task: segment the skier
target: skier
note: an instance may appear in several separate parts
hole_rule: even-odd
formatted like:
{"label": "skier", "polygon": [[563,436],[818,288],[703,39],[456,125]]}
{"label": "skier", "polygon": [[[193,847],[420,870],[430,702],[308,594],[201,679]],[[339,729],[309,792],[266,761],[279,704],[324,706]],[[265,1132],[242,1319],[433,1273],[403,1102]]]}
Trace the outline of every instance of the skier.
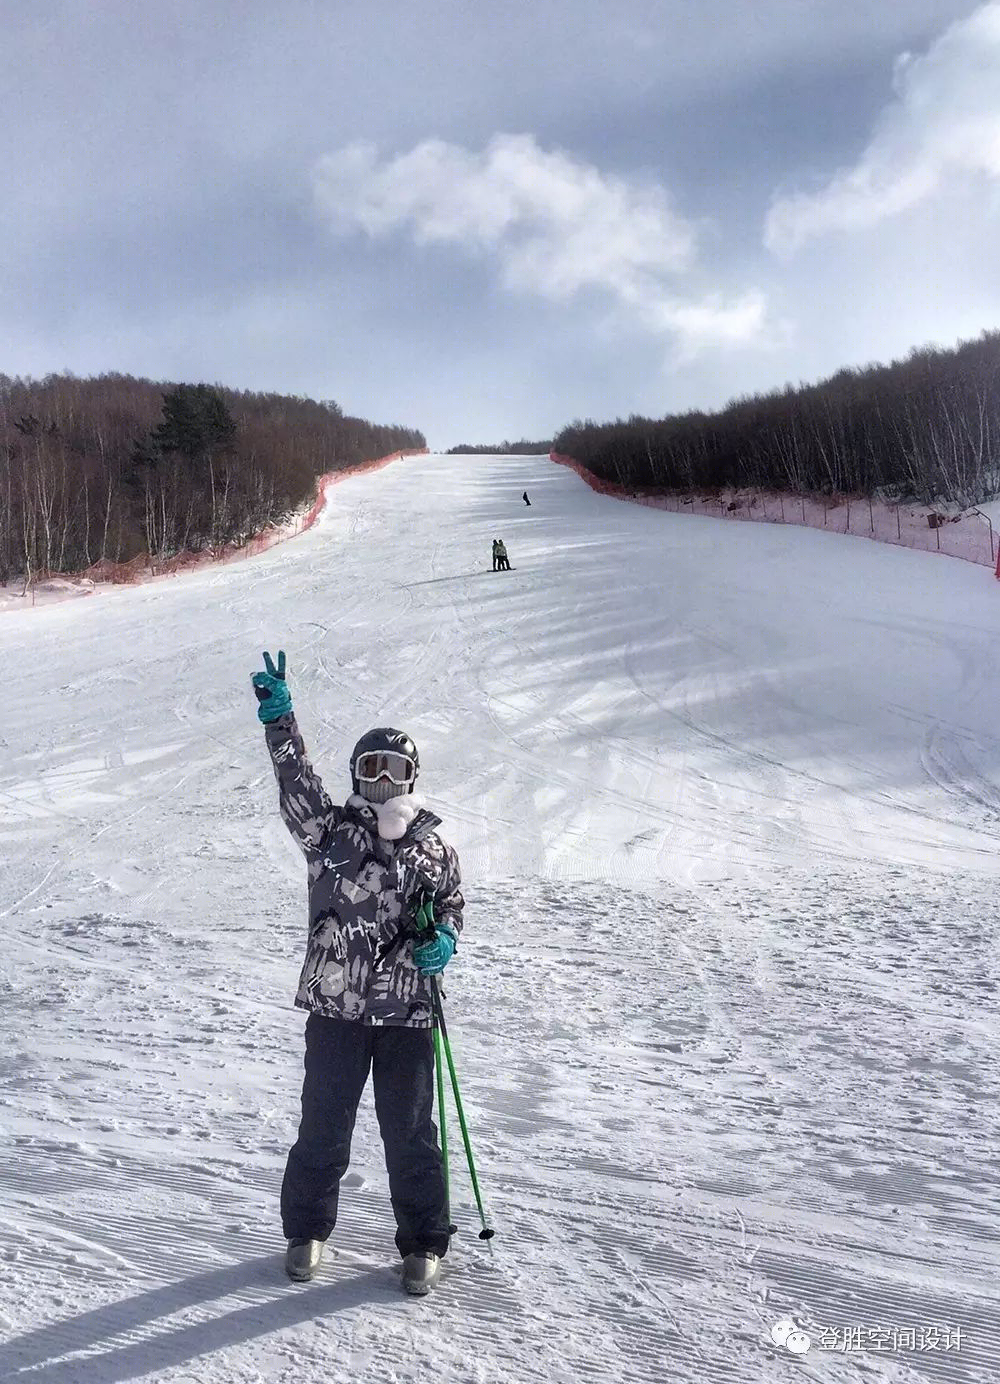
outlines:
{"label": "skier", "polygon": [[505,545],[501,538],[496,541],[496,553],[498,561],[498,569],[510,571],[510,565]]}
{"label": "skier", "polygon": [[494,539],[492,543],[492,548],[493,570],[496,571],[499,569],[499,540]]}
{"label": "skier", "polygon": [[[439,975],[453,955],[462,927],[464,902],[457,855],[434,831],[440,822],[413,792],[420,765],[416,746],[407,734],[384,726],[370,730],[356,743],[349,760],[353,791],[343,807],[333,804],[310,762],[294,716],[285,675],[285,654],[279,651],[277,668],[265,651],[265,670],[251,678],[278,786],[280,815],[307,859],[310,935],[294,1005],[309,1011],[305,1027],[305,1075],[298,1138],[289,1153],[281,1191],[282,1228],[287,1241],[285,1272],[298,1282],[313,1278],[337,1218],[339,1182],[347,1168],[357,1107],[371,1068],[376,1112],[383,1142],[405,1290],[425,1294],[436,1284],[450,1239],[443,1162],[433,1118],[434,1064],[431,976]],[[428,901],[433,909],[433,940],[418,943],[410,926],[413,913]]]}
{"label": "skier", "polygon": [[526,506],[530,506],[530,501],[528,495],[525,490],[522,497]]}

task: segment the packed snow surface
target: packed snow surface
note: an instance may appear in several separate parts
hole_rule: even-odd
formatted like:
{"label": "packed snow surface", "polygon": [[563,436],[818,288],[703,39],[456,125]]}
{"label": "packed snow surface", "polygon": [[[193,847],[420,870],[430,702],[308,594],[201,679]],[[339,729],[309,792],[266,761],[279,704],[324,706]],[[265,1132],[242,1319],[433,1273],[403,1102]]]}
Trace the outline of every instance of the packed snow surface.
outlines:
{"label": "packed snow surface", "polygon": [[[1000,585],[973,565],[816,531],[673,515],[603,497],[547,458],[415,457],[336,486],[314,531],[240,564],[3,615],[0,632],[7,710],[0,728],[0,1082],[0,1378],[22,1384],[124,1381],[412,1381],[549,1384],[792,1380],[903,1381],[1000,1379],[998,988]],[[483,1243],[453,1116],[450,1131],[457,1235],[437,1294],[408,1300],[393,1273],[392,1219],[370,1091],[363,1102],[338,1227],[319,1278],[301,1287],[283,1277],[276,1196],[298,1115],[304,1017],[291,1003],[305,942],[305,865],[282,824],[250,682],[263,649],[286,651],[293,701],[309,750],[332,795],[347,795],[346,753],[371,724],[401,725],[419,742],[423,790],[463,860],[467,932],[447,974],[447,1010],[479,1174],[496,1238]],[[491,572],[490,540],[504,537],[514,571]],[[771,1336],[790,1317],[799,1353]]]}

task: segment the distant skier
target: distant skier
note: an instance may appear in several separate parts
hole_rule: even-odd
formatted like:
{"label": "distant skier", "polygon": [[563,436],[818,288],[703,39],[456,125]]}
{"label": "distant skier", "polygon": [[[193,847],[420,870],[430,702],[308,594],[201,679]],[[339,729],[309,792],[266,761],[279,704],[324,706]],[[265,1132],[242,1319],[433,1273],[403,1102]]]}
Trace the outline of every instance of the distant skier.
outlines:
{"label": "distant skier", "polygon": [[510,565],[505,545],[501,538],[496,541],[496,553],[498,565],[498,570],[510,570]]}
{"label": "distant skier", "polygon": [[530,501],[527,492],[525,491],[522,497],[526,506],[530,506]]}
{"label": "distant skier", "polygon": [[[403,1287],[417,1295],[433,1288],[450,1241],[443,1162],[433,1118],[434,1062],[430,976],[441,974],[452,955],[462,928],[464,902],[457,855],[435,832],[440,822],[412,792],[420,768],[417,748],[406,733],[383,727],[370,730],[356,743],[349,760],[353,791],[343,806],[334,805],[311,765],[293,713],[285,675],[285,653],[279,652],[277,669],[265,651],[265,670],[251,677],[277,782],[281,816],[307,859],[309,934],[295,1005],[310,1011],[305,1026],[305,1073],[298,1138],[289,1153],[280,1196],[287,1274],[298,1282],[313,1278],[337,1218],[339,1183],[348,1166],[356,1112],[370,1069],[396,1224],[396,1244],[403,1261]],[[430,900],[435,921],[431,941],[418,942],[410,925],[415,910]]]}
{"label": "distant skier", "polygon": [[499,570],[499,540],[494,539],[492,543],[492,548],[493,570],[495,571]]}

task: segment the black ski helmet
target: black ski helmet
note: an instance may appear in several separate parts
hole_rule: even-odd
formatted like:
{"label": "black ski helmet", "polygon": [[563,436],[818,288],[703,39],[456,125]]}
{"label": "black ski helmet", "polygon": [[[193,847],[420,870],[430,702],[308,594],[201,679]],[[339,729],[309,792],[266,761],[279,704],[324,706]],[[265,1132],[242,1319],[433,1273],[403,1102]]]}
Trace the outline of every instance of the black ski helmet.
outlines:
{"label": "black ski helmet", "polygon": [[351,753],[350,763],[353,791],[359,793],[359,785],[355,767],[359,757],[366,753],[392,752],[404,755],[412,761],[414,768],[413,780],[407,791],[412,794],[420,766],[419,755],[416,745],[406,733],[390,727],[378,727],[368,730],[356,743]]}

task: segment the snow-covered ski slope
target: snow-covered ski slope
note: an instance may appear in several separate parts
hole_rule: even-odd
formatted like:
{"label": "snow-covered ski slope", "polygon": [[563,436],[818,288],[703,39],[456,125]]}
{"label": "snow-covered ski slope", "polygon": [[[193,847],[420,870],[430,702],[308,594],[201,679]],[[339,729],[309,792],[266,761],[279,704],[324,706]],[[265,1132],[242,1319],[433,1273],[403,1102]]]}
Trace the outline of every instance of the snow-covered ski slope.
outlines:
{"label": "snow-covered ski slope", "polygon": [[[1000,890],[1000,586],[972,565],[812,531],[675,516],[601,497],[548,459],[429,457],[344,481],[315,530],[255,560],[0,619],[5,712],[0,727],[0,1081],[0,1378],[28,1384],[110,1384],[114,1381],[394,1381],[643,1384],[784,1380],[1000,1379],[997,939]],[[439,1293],[419,1302],[398,1291],[385,1177],[369,1091],[331,1255],[315,1283],[294,1287],[282,1276],[276,1194],[298,1113],[303,1015],[290,1007],[305,940],[305,868],[282,823],[249,681],[263,650],[286,649],[295,710],[328,788],[346,792],[345,754],[369,724],[402,724],[422,749],[422,788],[462,856],[468,900],[466,937],[446,977],[452,1036],[483,1187],[497,1231],[493,1256],[483,1242],[451,1125],[458,1234]],[[791,1314],[812,1338],[804,1357],[770,1342],[771,1326]],[[490,540],[504,537],[515,572],[490,571]]]}

